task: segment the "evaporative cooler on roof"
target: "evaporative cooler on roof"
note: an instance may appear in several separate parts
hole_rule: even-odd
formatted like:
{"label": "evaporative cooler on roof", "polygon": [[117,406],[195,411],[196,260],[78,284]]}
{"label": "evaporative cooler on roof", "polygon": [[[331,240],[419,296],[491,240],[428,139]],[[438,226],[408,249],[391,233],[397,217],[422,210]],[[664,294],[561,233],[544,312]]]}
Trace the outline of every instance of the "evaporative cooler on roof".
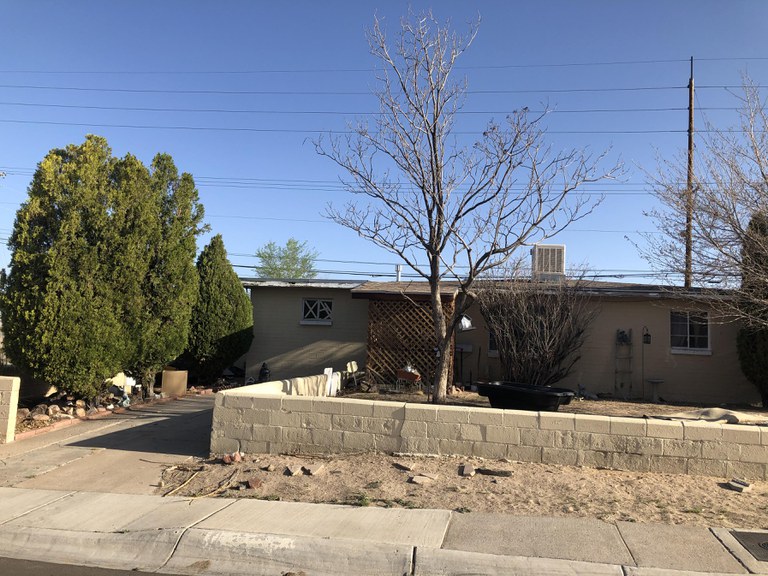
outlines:
{"label": "evaporative cooler on roof", "polygon": [[565,245],[551,245],[535,244],[531,250],[532,260],[532,275],[534,279],[543,281],[554,280],[562,280],[565,276]]}

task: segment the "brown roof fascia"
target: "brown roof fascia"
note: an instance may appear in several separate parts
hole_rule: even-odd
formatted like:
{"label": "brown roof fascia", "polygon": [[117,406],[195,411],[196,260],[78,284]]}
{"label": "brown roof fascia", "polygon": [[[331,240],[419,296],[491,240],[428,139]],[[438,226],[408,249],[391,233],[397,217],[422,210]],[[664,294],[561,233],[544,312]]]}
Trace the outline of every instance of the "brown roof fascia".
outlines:
{"label": "brown roof fascia", "polygon": [[[428,282],[415,282],[411,281],[399,282],[375,282],[371,281],[352,289],[351,292],[353,298],[357,298],[373,300],[387,300],[392,301],[406,299],[410,299],[416,301],[428,301],[430,298],[430,288]],[[458,287],[454,284],[442,284],[440,292],[442,302],[449,302],[454,300],[458,291]]]}

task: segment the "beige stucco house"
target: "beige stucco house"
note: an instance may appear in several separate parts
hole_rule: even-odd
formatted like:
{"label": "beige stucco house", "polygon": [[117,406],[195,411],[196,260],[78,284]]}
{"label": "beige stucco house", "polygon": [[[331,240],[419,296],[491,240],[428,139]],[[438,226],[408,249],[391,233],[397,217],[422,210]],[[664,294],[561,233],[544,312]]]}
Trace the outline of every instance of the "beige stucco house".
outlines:
{"label": "beige stucco house", "polygon": [[[741,404],[759,402],[759,394],[740,372],[736,348],[737,323],[719,320],[708,297],[697,293],[631,284],[591,283],[585,289],[598,312],[573,373],[557,385],[623,398],[652,398],[654,394],[667,401],[685,401],[715,405],[725,403]],[[426,284],[407,282],[303,281],[242,280],[251,295],[254,313],[254,340],[245,360],[247,375],[257,378],[262,363],[266,361],[275,379],[321,373],[328,366],[341,371],[353,359],[363,368],[368,360],[377,377],[394,379],[394,362],[414,363],[420,356],[409,352],[421,347],[421,359],[429,357],[430,343],[416,344],[413,327],[429,320],[423,315],[403,312],[410,306],[426,306]],[[498,353],[477,306],[467,311],[476,329],[456,335],[454,362],[454,381],[467,384],[479,380],[497,380],[501,375]],[[452,292],[449,286],[443,294],[444,306],[452,306]],[[389,364],[383,363],[377,349],[386,345]],[[382,340],[381,326],[391,327],[388,344]],[[392,334],[400,334],[400,347],[391,343]]]}

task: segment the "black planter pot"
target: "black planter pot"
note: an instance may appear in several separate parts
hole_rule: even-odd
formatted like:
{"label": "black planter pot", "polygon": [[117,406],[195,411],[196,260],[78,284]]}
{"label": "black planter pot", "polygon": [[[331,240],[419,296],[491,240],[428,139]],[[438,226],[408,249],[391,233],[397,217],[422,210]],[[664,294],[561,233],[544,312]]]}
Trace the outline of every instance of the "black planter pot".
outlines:
{"label": "black planter pot", "polygon": [[477,383],[477,388],[480,395],[488,397],[491,406],[495,408],[546,411],[557,411],[560,406],[570,403],[575,394],[572,390],[545,386],[536,386],[503,381]]}

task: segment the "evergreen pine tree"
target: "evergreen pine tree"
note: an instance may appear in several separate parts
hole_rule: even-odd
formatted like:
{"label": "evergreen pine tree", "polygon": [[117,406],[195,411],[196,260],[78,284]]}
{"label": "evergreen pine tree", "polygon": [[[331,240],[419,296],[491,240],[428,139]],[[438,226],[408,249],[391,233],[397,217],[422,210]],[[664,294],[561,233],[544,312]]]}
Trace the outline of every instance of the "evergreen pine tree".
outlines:
{"label": "evergreen pine tree", "polygon": [[226,368],[248,351],[253,337],[253,318],[251,302],[241,283],[229,262],[221,235],[216,235],[200,254],[197,264],[200,285],[198,301],[193,310],[189,352],[202,382],[211,382]]}

